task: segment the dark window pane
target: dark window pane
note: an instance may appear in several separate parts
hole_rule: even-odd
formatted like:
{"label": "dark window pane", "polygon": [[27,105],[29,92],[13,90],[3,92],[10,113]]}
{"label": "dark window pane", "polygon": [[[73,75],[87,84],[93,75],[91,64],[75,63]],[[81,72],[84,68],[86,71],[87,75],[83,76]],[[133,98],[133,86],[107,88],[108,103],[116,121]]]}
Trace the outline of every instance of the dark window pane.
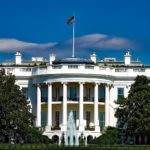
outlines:
{"label": "dark window pane", "polygon": [[105,112],[99,112],[99,122],[101,130],[103,130],[105,126]]}
{"label": "dark window pane", "polygon": [[118,88],[118,98],[123,97],[124,97],[124,88]]}
{"label": "dark window pane", "polygon": [[48,91],[46,87],[42,87],[41,90],[41,101],[43,102],[47,102],[48,101],[47,94],[48,96]]}
{"label": "dark window pane", "polygon": [[41,124],[42,128],[46,128],[45,127],[47,123],[47,112],[43,111],[41,113]]}
{"label": "dark window pane", "polygon": [[104,102],[105,100],[105,87],[99,87],[99,91],[98,94],[99,98],[98,96],[99,102]]}
{"label": "dark window pane", "polygon": [[76,98],[76,87],[72,86],[71,88],[70,86],[70,98]]}

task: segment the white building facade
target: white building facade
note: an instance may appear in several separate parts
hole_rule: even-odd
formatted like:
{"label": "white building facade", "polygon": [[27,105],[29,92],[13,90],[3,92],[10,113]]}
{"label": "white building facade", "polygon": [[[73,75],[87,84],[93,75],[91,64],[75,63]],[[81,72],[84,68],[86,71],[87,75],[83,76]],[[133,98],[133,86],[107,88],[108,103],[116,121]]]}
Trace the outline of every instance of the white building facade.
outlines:
{"label": "white building facade", "polygon": [[31,61],[26,61],[22,60],[21,52],[17,52],[15,56],[15,61],[9,61],[2,63],[1,68],[5,69],[6,74],[11,74],[15,75],[16,79],[16,84],[19,85],[28,100],[30,100],[32,108],[32,112],[35,114],[36,118],[35,126],[43,129],[45,135],[54,140],[55,142],[60,143],[62,135],[67,138],[66,132],[67,130],[67,120],[69,112],[72,111],[73,112],[74,120],[77,131],[77,137],[84,136],[86,143],[87,143],[92,139],[101,135],[103,129],[108,126],[117,126],[117,120],[114,115],[116,107],[115,101],[121,96],[127,97],[130,87],[137,75],[145,75],[150,78],[150,67],[142,64],[138,61],[131,61],[131,56],[129,51],[127,51],[124,56],[124,61],[118,61],[114,58],[105,58],[101,61],[97,61],[96,54],[91,54],[90,59],[74,58],[68,58],[57,60],[55,55],[51,54],[48,62],[41,57],[33,57]]}

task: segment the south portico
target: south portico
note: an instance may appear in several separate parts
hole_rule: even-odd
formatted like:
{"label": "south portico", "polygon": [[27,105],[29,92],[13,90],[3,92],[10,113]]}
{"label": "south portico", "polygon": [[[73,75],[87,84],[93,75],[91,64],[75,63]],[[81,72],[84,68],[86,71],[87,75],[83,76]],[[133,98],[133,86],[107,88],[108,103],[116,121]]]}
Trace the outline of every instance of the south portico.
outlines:
{"label": "south portico", "polygon": [[[42,104],[41,97],[41,90],[43,83],[47,88],[47,99],[48,97],[47,104],[47,124],[45,128],[44,134],[48,135],[51,139],[55,135],[56,135],[60,138],[64,133],[64,136],[67,130],[67,124],[68,112],[73,109],[74,110],[75,108],[76,112],[76,125],[78,136],[79,137],[83,133],[87,140],[88,135],[89,136],[96,137],[100,135],[100,130],[101,132],[99,121],[99,112],[104,110],[105,114],[105,127],[109,125],[109,102],[110,94],[111,82],[97,81],[90,82],[86,80],[79,81],[66,80],[62,81],[50,81],[36,84],[37,92],[37,116],[36,125],[37,127],[41,127],[41,108]],[[58,128],[55,130],[53,130],[54,125],[55,118],[54,120],[55,106],[59,104],[59,110],[61,118],[59,118]],[[98,91],[101,86],[105,89],[105,100],[102,102],[99,101],[99,95]],[[69,97],[72,87],[76,87],[76,97]],[[61,99],[55,99],[54,94],[57,95],[55,90],[58,89],[56,87],[60,87],[60,95]],[[85,95],[90,94],[86,92],[87,88],[91,92],[90,97],[85,97]],[[90,115],[90,121],[88,120],[88,116],[85,115]]]}

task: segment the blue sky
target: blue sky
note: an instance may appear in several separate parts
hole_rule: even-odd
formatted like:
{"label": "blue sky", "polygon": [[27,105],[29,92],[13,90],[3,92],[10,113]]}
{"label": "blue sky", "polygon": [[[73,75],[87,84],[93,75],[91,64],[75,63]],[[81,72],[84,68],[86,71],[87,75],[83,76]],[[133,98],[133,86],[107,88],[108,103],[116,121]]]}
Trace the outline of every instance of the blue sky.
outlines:
{"label": "blue sky", "polygon": [[56,53],[56,58],[71,57],[72,55],[72,46],[71,42],[72,38],[72,26],[66,25],[66,20],[74,14],[76,17],[76,29],[75,33],[76,37],[75,52],[76,57],[80,57],[89,58],[89,55],[95,51],[99,60],[105,57],[115,57],[119,60],[123,59],[124,51],[129,48],[131,49],[132,59],[134,60],[138,59],[146,64],[150,64],[149,56],[150,44],[150,0],[12,0],[0,0],[0,62],[1,62],[7,59],[14,59],[14,54],[17,50],[21,51],[23,55],[23,59],[29,59],[33,56],[42,56],[48,59],[49,53]]}

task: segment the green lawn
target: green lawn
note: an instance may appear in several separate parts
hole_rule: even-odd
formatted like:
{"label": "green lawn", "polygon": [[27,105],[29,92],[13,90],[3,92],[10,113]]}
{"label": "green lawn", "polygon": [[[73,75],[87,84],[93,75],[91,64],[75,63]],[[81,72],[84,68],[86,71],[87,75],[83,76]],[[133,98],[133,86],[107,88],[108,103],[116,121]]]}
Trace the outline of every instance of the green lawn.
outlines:
{"label": "green lawn", "polygon": [[22,145],[22,146],[18,144],[10,146],[7,144],[3,144],[5,145],[0,145],[0,150],[21,150],[19,149],[26,150],[31,150],[29,149],[38,150],[150,150],[150,145],[148,146],[123,146],[123,147],[119,145],[120,146],[101,146],[91,145],[84,147],[64,147],[60,146],[60,147],[56,145],[52,145],[38,144],[39,145],[34,144],[30,145],[32,144],[26,144]]}

